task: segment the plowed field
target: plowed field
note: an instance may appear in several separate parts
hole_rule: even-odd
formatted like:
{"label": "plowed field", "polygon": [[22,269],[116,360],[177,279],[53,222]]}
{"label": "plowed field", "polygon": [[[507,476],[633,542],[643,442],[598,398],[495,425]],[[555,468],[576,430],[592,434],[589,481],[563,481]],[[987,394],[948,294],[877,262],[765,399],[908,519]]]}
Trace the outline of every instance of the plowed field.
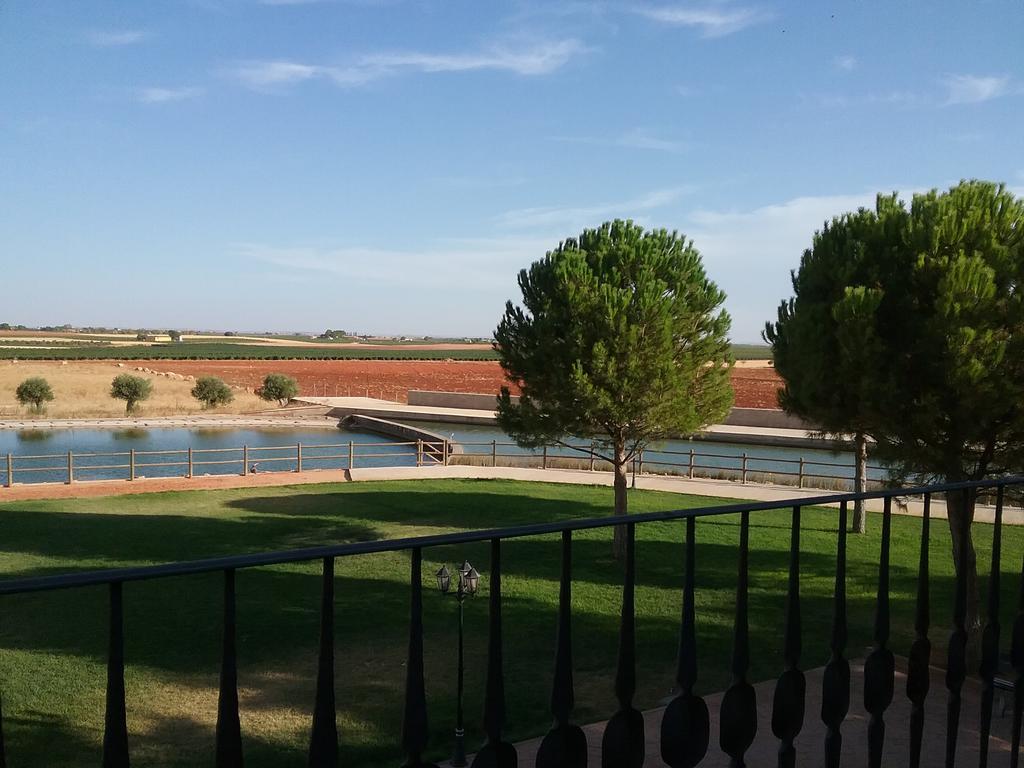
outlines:
{"label": "plowed field", "polygon": [[[408,389],[485,393],[496,393],[505,381],[498,363],[493,361],[394,361],[320,360],[314,361],[206,360],[202,361],[166,361],[151,364],[159,370],[194,376],[215,375],[232,384],[249,388],[257,388],[266,374],[273,372],[284,373],[297,379],[302,395],[337,396],[363,396],[378,397],[405,402]],[[735,404],[739,407],[777,408],[777,392],[781,384],[773,368],[767,367],[738,367],[733,371],[732,380],[736,393]]]}

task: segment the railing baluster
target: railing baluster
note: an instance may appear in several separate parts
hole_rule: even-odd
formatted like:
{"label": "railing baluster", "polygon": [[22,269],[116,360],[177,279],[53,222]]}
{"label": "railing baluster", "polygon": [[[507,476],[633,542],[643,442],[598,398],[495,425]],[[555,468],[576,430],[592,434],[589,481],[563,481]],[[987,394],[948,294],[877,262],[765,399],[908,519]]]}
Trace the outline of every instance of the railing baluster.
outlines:
{"label": "railing baluster", "polygon": [[870,713],[868,729],[869,768],[881,768],[885,733],[884,712],[892,702],[894,691],[894,656],[887,646],[890,630],[889,583],[889,559],[891,539],[891,508],[892,500],[891,495],[885,497],[884,504],[874,634],[874,648],[866,660],[864,670],[864,709]]}
{"label": "railing baluster", "polygon": [[570,715],[574,705],[571,628],[571,531],[562,531],[562,565],[559,603],[557,645],[551,701],[551,710],[556,723],[542,741],[537,754],[536,768],[586,768],[588,756],[588,747],[585,734],[579,726],[571,724]]}
{"label": "railing baluster", "polygon": [[626,559],[621,614],[617,668],[615,682],[615,693],[620,707],[606,725],[602,740],[602,768],[638,768],[643,765],[645,753],[644,724],[642,715],[632,705],[636,685],[635,632],[635,523],[628,523],[626,527]]}
{"label": "railing baluster", "polygon": [[928,635],[930,620],[929,552],[930,540],[930,516],[931,494],[925,494],[921,534],[917,591],[915,621],[915,639],[909,652],[906,686],[906,694],[911,703],[910,734],[910,768],[920,768],[924,720],[924,702],[930,689],[930,661],[931,645]]}
{"label": "railing baluster", "polygon": [[428,729],[424,672],[422,604],[422,553],[420,547],[412,549],[410,585],[411,590],[410,607],[410,622],[406,680],[405,701],[401,741],[406,757],[405,768],[437,768],[432,764],[423,762],[422,755],[428,740]]}
{"label": "railing baluster", "polygon": [[846,563],[847,525],[848,505],[844,500],[840,505],[836,573],[835,578],[830,658],[824,670],[822,689],[821,720],[826,725],[825,748],[825,768],[839,768],[842,750],[841,726],[849,710],[850,696],[850,666],[843,654],[847,643]]}
{"label": "railing baluster", "polygon": [[505,719],[505,709],[501,607],[501,562],[500,539],[491,539],[491,566],[489,601],[488,669],[486,679],[484,722],[486,741],[472,762],[473,768],[514,768],[517,764],[517,754],[514,746],[502,740],[502,730]]}
{"label": "railing baluster", "polygon": [[689,517],[686,521],[686,555],[681,628],[676,678],[679,694],[666,706],[661,725],[661,759],[671,768],[693,768],[699,764],[706,754],[710,738],[710,721],[708,708],[703,699],[693,693],[698,667],[696,649],[695,614],[695,518]]}
{"label": "railing baluster", "polygon": [[800,525],[801,509],[798,505],[793,507],[791,527],[791,542],[788,587],[785,612],[784,671],[777,682],[774,695],[771,726],[773,733],[781,742],[778,753],[778,768],[794,768],[796,759],[793,742],[803,726],[806,684],[805,677],[798,667],[802,644],[801,634],[802,630],[799,585]]}
{"label": "railing baluster", "polygon": [[236,625],[235,594],[235,569],[225,569],[224,574],[224,598],[222,660],[216,730],[216,768],[241,768],[243,764],[237,686]]}
{"label": "railing baluster", "polygon": [[318,667],[316,689],[308,763],[309,768],[336,768],[338,755],[338,738],[336,716],[334,661],[334,557],[328,557],[323,559],[322,593]]}
{"label": "railing baluster", "polygon": [[129,768],[129,755],[127,733],[124,672],[124,647],[122,582],[111,582],[109,588],[110,611],[109,620],[109,642],[107,676],[106,703],[102,762],[103,768]]}
{"label": "railing baluster", "polygon": [[1013,718],[1011,741],[1012,743],[1010,762],[1011,768],[1018,768],[1020,755],[1022,718],[1024,714],[1024,563],[1022,569],[1017,613],[1014,622],[1011,641],[1011,664],[1015,672]]}
{"label": "railing baluster", "polygon": [[720,711],[720,745],[723,751],[730,756],[732,768],[743,768],[745,754],[753,742],[757,731],[756,692],[747,679],[749,664],[748,600],[749,564],[749,511],[741,512],[739,560],[734,630],[734,640],[732,660],[732,683],[723,696]]}
{"label": "railing baluster", "polygon": [[999,619],[1001,554],[1001,532],[1004,497],[1004,485],[999,485],[997,489],[993,535],[991,565],[989,580],[988,615],[982,638],[982,659],[979,671],[982,681],[982,689],[979,737],[979,768],[986,768],[988,761],[989,743],[994,693],[994,678],[998,665],[1000,625]]}
{"label": "railing baluster", "polygon": [[[967,584],[967,555],[966,546],[961,546],[959,560],[956,564],[956,577],[953,619],[953,626],[948,645],[946,684],[948,691],[945,765],[949,768],[954,768],[962,701],[961,696],[962,687],[966,676],[966,647],[968,638],[965,624],[966,618]],[[962,543],[967,541],[966,535],[968,523],[966,511],[969,500],[965,489],[964,493],[963,532]]]}
{"label": "railing baluster", "polygon": [[0,697],[0,768],[7,768],[6,753],[4,741],[3,730],[2,701],[2,697]]}

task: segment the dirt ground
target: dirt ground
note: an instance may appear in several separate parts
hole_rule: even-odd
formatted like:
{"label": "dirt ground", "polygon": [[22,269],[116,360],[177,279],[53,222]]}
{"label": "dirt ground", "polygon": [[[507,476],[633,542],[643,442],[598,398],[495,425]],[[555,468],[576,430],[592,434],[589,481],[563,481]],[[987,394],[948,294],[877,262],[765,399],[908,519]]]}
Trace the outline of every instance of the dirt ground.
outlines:
{"label": "dirt ground", "polygon": [[[496,393],[506,381],[496,361],[373,361],[345,360],[310,361],[244,361],[226,360],[222,361],[169,361],[150,364],[163,370],[190,375],[216,375],[235,385],[252,388],[259,386],[266,373],[281,372],[298,379],[301,394],[321,396],[366,396],[406,402],[408,389],[486,393]],[[782,383],[775,371],[765,362],[759,367],[749,362],[734,369],[732,376],[737,407],[777,408],[777,392]]]}
{"label": "dirt ground", "polygon": [[[125,402],[110,397],[109,393],[112,379],[118,374],[129,373],[150,379],[154,384],[150,399],[140,404],[139,414],[147,416],[179,415],[202,412],[202,407],[190,394],[194,381],[178,380],[155,373],[137,372],[136,367],[150,367],[153,363],[125,362],[121,368],[116,362],[104,361],[0,361],[0,419],[29,418],[33,416],[29,408],[20,405],[15,396],[16,387],[28,377],[41,376],[49,382],[56,398],[48,404],[44,415],[48,418],[95,418],[124,416]],[[234,402],[212,412],[235,413],[266,410],[269,406],[250,392],[238,388]]]}
{"label": "dirt ground", "polygon": [[[126,372],[147,377],[154,382],[152,398],[142,404],[140,414],[152,416],[183,415],[203,410],[189,393],[195,382],[187,378],[214,374],[235,387],[235,401],[217,412],[236,413],[264,410],[270,406],[252,394],[267,373],[280,372],[297,378],[302,395],[337,396],[367,396],[405,402],[410,389],[483,393],[496,393],[505,381],[497,361],[423,361],[301,360],[279,361],[249,360],[197,361],[129,361],[119,368],[113,361],[0,361],[0,419],[31,417],[29,410],[18,404],[13,393],[20,382],[33,375],[48,379],[57,397],[46,409],[47,418],[122,417],[125,405],[109,397],[110,382],[115,375]],[[777,408],[777,391],[782,383],[774,370],[765,363],[760,367],[747,362],[735,368],[732,375],[737,407]],[[138,367],[149,368],[153,372],[137,371]]]}

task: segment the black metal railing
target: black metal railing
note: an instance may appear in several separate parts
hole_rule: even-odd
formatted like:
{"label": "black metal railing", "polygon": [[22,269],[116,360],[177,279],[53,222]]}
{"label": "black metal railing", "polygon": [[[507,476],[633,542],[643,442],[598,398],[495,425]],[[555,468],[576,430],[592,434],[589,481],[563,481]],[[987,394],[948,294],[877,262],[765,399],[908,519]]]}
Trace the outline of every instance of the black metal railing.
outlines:
{"label": "black metal railing", "polygon": [[[322,560],[319,655],[308,764],[317,768],[337,765],[339,737],[335,709],[334,646],[334,560],[380,552],[411,551],[409,640],[401,742],[407,766],[424,766],[428,743],[423,634],[422,553],[426,548],[486,541],[491,546],[487,667],[484,722],[485,743],[474,766],[510,766],[516,763],[516,748],[502,738],[506,714],[502,632],[502,542],[512,539],[558,533],[562,536],[562,566],[551,709],[555,723],[541,745],[535,764],[540,768],[587,765],[587,744],[585,733],[572,722],[573,692],[571,627],[572,533],[622,524],[626,541],[618,656],[614,691],[620,707],[607,723],[602,740],[602,766],[641,766],[645,759],[644,719],[633,703],[636,687],[636,628],[634,599],[637,526],[658,521],[685,520],[685,557],[676,696],[666,708],[661,723],[661,758],[672,768],[691,768],[702,763],[711,744],[708,705],[694,691],[698,675],[695,599],[701,580],[696,546],[701,518],[740,514],[731,682],[720,704],[719,747],[735,766],[743,766],[758,729],[757,694],[750,680],[749,577],[751,516],[769,510],[792,508],[789,562],[784,618],[783,669],[774,690],[770,729],[779,742],[778,766],[794,766],[797,759],[795,743],[805,723],[806,678],[801,670],[800,521],[805,506],[838,505],[838,529],[829,660],[823,674],[820,717],[826,728],[823,744],[809,759],[835,768],[844,754],[842,729],[850,707],[850,665],[844,656],[848,633],[846,592],[847,506],[857,499],[883,499],[883,509],[873,646],[864,664],[864,708],[869,716],[867,742],[868,766],[882,766],[887,729],[906,728],[910,734],[908,764],[921,765],[923,710],[929,691],[929,533],[933,496],[951,492],[995,496],[995,516],[990,578],[980,666],[979,766],[987,766],[999,644],[1001,532],[1005,499],[1024,490],[1024,477],[941,485],[638,514],[616,518],[590,518],[439,535],[344,544],[141,567],[101,570],[0,581],[0,596],[107,585],[109,592],[109,638],[103,766],[113,768],[130,765],[125,696],[124,583],[211,572],[223,573],[223,629],[216,734],[217,768],[241,767],[243,736],[240,725],[237,673],[235,594],[236,572],[253,567]],[[909,652],[906,695],[912,707],[909,723],[886,723],[885,715],[895,695],[895,663],[891,647],[889,563],[893,501],[898,497],[923,497],[914,640]],[[962,689],[968,674],[966,613],[967,569],[958,566],[946,670],[945,766],[955,766],[963,705]],[[1024,570],[1009,650],[1014,679],[1010,766],[1018,768],[1024,689]],[[5,766],[2,718],[0,713],[0,766]]]}

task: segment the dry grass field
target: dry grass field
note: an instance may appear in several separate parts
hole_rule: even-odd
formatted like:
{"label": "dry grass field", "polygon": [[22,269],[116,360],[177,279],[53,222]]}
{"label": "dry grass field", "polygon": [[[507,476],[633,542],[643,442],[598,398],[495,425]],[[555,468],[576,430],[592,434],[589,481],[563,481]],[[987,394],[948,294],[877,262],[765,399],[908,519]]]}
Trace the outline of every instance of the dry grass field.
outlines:
{"label": "dry grass field", "polygon": [[[95,418],[124,416],[125,402],[109,397],[111,380],[120,373],[129,373],[150,379],[153,383],[152,397],[140,405],[138,414],[145,416],[183,415],[203,412],[201,405],[189,394],[195,382],[137,371],[132,363],[125,363],[123,368],[112,362],[0,361],[0,419],[35,418],[30,408],[20,405],[15,396],[16,387],[28,377],[39,376],[48,380],[56,397],[46,408],[43,418]],[[235,389],[235,401],[209,412],[226,413],[250,412],[268,409],[269,405],[243,389]]]}

